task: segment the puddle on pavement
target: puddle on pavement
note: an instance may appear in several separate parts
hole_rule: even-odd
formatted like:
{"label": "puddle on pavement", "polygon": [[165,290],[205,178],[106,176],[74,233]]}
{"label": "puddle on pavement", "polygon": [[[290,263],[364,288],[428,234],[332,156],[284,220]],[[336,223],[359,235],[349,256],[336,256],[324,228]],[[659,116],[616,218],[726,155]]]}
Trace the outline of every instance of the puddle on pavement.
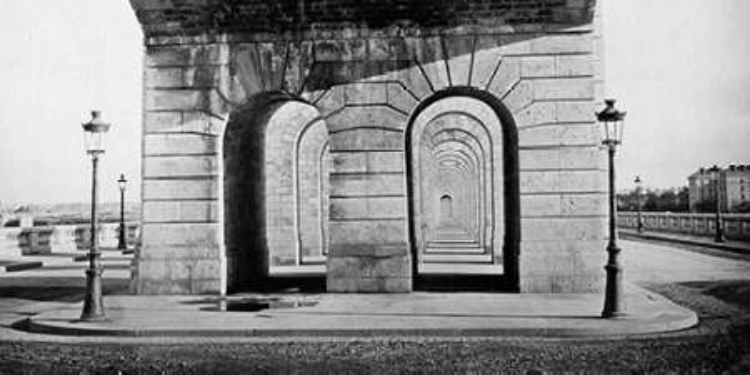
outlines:
{"label": "puddle on pavement", "polygon": [[231,312],[254,312],[266,310],[281,309],[288,309],[304,307],[309,307],[317,305],[317,301],[301,299],[269,298],[256,298],[236,298],[217,301],[215,306],[205,308],[205,310]]}

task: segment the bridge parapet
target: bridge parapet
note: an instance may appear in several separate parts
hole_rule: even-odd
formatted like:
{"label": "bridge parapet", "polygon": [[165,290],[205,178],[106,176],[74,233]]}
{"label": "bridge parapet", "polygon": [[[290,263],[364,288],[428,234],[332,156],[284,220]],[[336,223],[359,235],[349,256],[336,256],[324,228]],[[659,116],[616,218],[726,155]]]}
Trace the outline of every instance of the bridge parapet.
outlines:
{"label": "bridge parapet", "polygon": [[[71,252],[88,250],[90,241],[90,228],[88,224],[82,225],[69,225],[47,226],[24,228],[18,227],[0,228],[0,258],[12,258],[24,255],[40,255],[58,252]],[[101,247],[117,247],[118,241],[119,223],[105,223],[100,226],[98,234]],[[140,224],[136,223],[126,223],[126,241],[129,247],[134,246],[137,242]]]}
{"label": "bridge parapet", "polygon": [[[659,212],[643,212],[642,215],[644,230],[661,232],[680,233],[701,236],[713,236],[715,232],[716,218],[715,214],[707,213],[681,213]],[[736,240],[750,241],[750,214],[722,214],[725,238]],[[633,229],[637,228],[638,218],[638,214],[634,212],[620,212],[618,215],[618,226],[621,228]]]}

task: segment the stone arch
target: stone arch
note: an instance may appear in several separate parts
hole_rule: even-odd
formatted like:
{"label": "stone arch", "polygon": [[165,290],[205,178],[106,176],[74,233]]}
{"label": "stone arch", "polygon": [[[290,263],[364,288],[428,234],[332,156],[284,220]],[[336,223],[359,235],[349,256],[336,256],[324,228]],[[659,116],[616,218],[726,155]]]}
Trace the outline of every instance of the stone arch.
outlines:
{"label": "stone arch", "polygon": [[[493,254],[493,262],[502,264],[502,274],[489,276],[495,289],[519,291],[518,261],[520,242],[520,202],[517,128],[511,113],[497,97],[485,91],[463,86],[447,88],[434,94],[419,104],[412,113],[407,126],[405,136],[407,192],[409,198],[408,213],[409,237],[415,286],[425,285],[419,267],[421,257],[429,246],[426,242],[425,230],[429,225],[426,214],[424,169],[426,153],[431,147],[436,151],[437,161],[452,164],[455,176],[471,176],[474,182],[462,185],[463,193],[475,192],[470,205],[461,206],[454,192],[454,210],[463,209],[464,220],[470,217],[466,212],[476,215],[476,231],[467,243],[476,243],[484,253]],[[441,118],[449,120],[445,125],[438,124]],[[441,103],[446,103],[445,108],[440,108]],[[472,105],[457,105],[465,102]],[[458,122],[456,126],[450,124]]]}
{"label": "stone arch", "polygon": [[[298,284],[301,275],[313,277],[322,282],[325,271],[325,256],[327,252],[328,176],[330,169],[328,131],[316,108],[303,100],[282,92],[256,94],[231,113],[225,131],[222,144],[224,208],[224,232],[227,260],[227,282],[230,290],[246,289],[261,290],[291,283]],[[317,283],[305,283],[312,286]]]}

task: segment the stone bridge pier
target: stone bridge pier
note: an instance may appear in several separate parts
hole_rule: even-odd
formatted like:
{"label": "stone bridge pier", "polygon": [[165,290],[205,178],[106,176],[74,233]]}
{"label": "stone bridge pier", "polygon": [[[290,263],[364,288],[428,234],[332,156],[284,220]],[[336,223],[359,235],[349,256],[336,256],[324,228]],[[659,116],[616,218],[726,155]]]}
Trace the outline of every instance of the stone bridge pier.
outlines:
{"label": "stone bridge pier", "polygon": [[603,158],[594,112],[601,95],[601,41],[598,10],[594,0],[450,0],[416,1],[296,0],[274,1],[234,0],[130,0],[145,34],[143,133],[143,225],[133,282],[135,292],[145,294],[204,293],[245,290],[269,290],[280,286],[322,284],[331,292],[404,292],[437,286],[474,287],[516,292],[582,292],[602,289],[606,216]]}

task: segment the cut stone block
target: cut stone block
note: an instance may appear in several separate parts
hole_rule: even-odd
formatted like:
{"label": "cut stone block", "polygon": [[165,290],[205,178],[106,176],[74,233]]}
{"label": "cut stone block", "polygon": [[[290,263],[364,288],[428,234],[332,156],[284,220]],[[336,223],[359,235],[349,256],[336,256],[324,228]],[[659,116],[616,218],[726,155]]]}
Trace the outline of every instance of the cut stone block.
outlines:
{"label": "cut stone block", "polygon": [[168,90],[160,89],[147,89],[146,99],[144,105],[144,109],[149,110],[193,110],[197,108],[208,108],[210,101],[210,91],[199,89],[172,89]]}
{"label": "cut stone block", "polygon": [[155,156],[144,159],[143,164],[143,174],[144,178],[162,177],[180,177],[191,176],[208,177],[218,174],[217,157],[212,155],[210,156],[179,156],[159,157]]}
{"label": "cut stone block", "polygon": [[331,174],[331,196],[336,197],[359,196],[405,196],[404,176],[400,174],[355,174],[351,175],[347,174]]}
{"label": "cut stone block", "polygon": [[374,127],[398,130],[403,130],[406,125],[407,117],[403,114],[391,108],[384,106],[358,107],[346,107],[326,118],[326,122],[330,132],[337,132],[346,129],[360,127]]}
{"label": "cut stone block", "polygon": [[403,172],[405,164],[404,159],[404,153],[400,150],[392,152],[382,152],[382,150],[377,150],[380,152],[342,152],[332,153],[333,169],[336,173],[363,173],[368,172],[372,173],[391,172]]}
{"label": "cut stone block", "polygon": [[142,207],[143,222],[147,223],[172,222],[178,223],[183,222],[216,222],[219,220],[218,213],[218,205],[217,201],[144,201]]}
{"label": "cut stone block", "polygon": [[148,134],[144,136],[143,152],[146,157],[154,155],[198,155],[213,154],[217,152],[217,141],[215,136],[210,135],[179,133],[172,134]]}
{"label": "cut stone block", "polygon": [[406,242],[406,221],[401,219],[387,220],[354,220],[342,221],[330,220],[331,245],[349,244],[353,245],[362,244],[371,244],[375,245],[380,244],[387,245],[395,243],[402,243]]}
{"label": "cut stone block", "polygon": [[379,219],[405,219],[406,215],[406,200],[401,198],[377,197],[375,198],[349,198],[343,199],[337,198],[333,198],[331,204],[331,219],[336,220]]}
{"label": "cut stone block", "polygon": [[180,223],[160,224],[144,223],[142,229],[142,237],[144,242],[150,246],[176,246],[197,247],[202,246],[211,247],[215,247],[219,246],[219,225],[214,223]]}
{"label": "cut stone block", "polygon": [[191,199],[214,200],[218,198],[217,183],[214,179],[203,179],[199,180],[143,180],[143,201],[156,200],[182,200]]}
{"label": "cut stone block", "polygon": [[404,137],[402,132],[387,128],[348,128],[346,130],[331,134],[330,139],[332,152],[351,151],[403,151]]}

